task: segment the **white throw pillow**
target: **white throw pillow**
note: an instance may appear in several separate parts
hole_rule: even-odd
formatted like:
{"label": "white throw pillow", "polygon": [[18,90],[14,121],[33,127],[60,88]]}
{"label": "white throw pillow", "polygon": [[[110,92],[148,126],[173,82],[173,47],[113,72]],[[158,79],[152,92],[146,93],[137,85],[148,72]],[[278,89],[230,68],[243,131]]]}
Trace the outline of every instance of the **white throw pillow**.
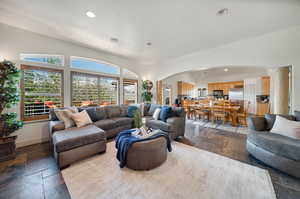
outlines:
{"label": "white throw pillow", "polygon": [[293,138],[300,139],[300,122],[298,121],[292,121],[277,115],[276,118],[275,122],[273,126],[273,127],[270,132],[286,136]]}
{"label": "white throw pillow", "polygon": [[86,110],[84,110],[81,112],[72,114],[72,118],[74,121],[77,127],[81,127],[85,126],[89,124],[92,124],[92,121],[89,116]]}
{"label": "white throw pillow", "polygon": [[158,120],[161,110],[162,109],[159,108],[155,109],[155,110],[153,114],[153,118],[154,120]]}

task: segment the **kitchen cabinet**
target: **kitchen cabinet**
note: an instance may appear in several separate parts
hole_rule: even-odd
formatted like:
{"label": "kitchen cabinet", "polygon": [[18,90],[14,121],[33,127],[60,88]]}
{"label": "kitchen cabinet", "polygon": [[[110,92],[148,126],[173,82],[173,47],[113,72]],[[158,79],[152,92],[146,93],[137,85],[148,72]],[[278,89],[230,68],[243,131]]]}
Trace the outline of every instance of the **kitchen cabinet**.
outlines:
{"label": "kitchen cabinet", "polygon": [[270,95],[270,77],[268,76],[263,77],[261,79],[262,95]]}
{"label": "kitchen cabinet", "polygon": [[178,90],[178,96],[189,96],[194,97],[195,89],[195,85],[193,85],[193,84],[181,81],[179,81],[177,82]]}
{"label": "kitchen cabinet", "polygon": [[244,84],[244,81],[233,81],[229,82],[222,82],[212,83],[208,83],[208,94],[211,95],[213,94],[213,90],[223,90],[223,94],[226,95],[230,94],[229,93],[229,90],[232,88],[243,88]]}

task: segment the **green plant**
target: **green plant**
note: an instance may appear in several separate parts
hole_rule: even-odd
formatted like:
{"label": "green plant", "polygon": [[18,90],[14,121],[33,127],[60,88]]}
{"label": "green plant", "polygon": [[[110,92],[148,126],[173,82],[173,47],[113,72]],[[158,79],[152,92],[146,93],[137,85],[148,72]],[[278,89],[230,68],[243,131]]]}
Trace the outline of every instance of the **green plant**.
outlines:
{"label": "green plant", "polygon": [[145,102],[151,102],[153,96],[151,92],[152,86],[153,88],[153,84],[150,80],[146,80],[142,82],[142,88],[143,90],[141,96],[142,96],[142,100]]}
{"label": "green plant", "polygon": [[134,118],[133,116],[134,122],[134,127],[137,128],[141,128],[143,124],[142,123],[142,119],[140,109],[138,109],[134,111]]}
{"label": "green plant", "polygon": [[17,114],[15,113],[1,113],[3,112],[5,108],[11,108],[11,107],[19,102],[19,98],[18,85],[20,78],[20,71],[15,65],[15,64],[9,61],[3,60],[5,61],[0,62],[0,102],[1,100],[0,107],[0,137],[4,137],[9,136],[9,135],[23,126],[23,122],[17,120]]}

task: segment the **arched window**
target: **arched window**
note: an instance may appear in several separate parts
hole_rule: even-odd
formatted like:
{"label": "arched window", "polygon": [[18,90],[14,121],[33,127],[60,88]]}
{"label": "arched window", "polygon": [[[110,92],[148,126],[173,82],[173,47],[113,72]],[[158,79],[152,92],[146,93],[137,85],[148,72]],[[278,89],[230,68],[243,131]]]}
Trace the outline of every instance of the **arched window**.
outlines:
{"label": "arched window", "polygon": [[84,70],[99,72],[107,74],[118,75],[120,75],[120,68],[111,64],[96,60],[92,59],[79,57],[73,56],[71,56],[71,62],[70,60],[71,66],[72,68],[76,68]]}
{"label": "arched window", "polygon": [[40,63],[53,65],[60,66],[64,66],[64,56],[62,55],[58,55],[40,54],[29,54],[24,53],[20,54],[20,59],[21,61],[30,62]]}

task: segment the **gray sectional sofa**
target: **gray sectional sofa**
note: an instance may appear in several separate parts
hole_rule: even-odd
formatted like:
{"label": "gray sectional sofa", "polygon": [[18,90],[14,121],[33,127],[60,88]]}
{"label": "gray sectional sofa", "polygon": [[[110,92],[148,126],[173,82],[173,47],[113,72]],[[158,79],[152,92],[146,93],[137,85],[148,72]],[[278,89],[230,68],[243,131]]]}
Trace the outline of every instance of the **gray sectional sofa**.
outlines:
{"label": "gray sectional sofa", "polygon": [[[271,114],[267,114],[263,117],[253,117],[249,118],[249,123],[250,132],[247,136],[247,151],[256,158],[261,161],[272,167],[280,170],[288,174],[300,178],[300,140],[277,134],[270,132],[274,124],[277,115]],[[300,121],[300,112],[295,110],[295,115],[279,115],[290,120]]]}
{"label": "gray sectional sofa", "polygon": [[[79,111],[86,110],[94,124],[79,128],[74,127],[66,129],[63,122],[59,121],[54,112],[54,110],[50,110],[50,114],[49,129],[51,146],[53,147],[54,155],[60,168],[66,167],[72,163],[95,154],[105,152],[106,148],[106,140],[115,137],[120,132],[124,130],[133,128],[133,118],[128,117],[127,113],[128,105],[114,105],[116,106],[91,107],[79,108]],[[179,136],[183,136],[185,127],[185,114],[183,109],[174,107],[170,118],[165,122],[158,120],[153,120],[152,115],[154,111],[152,110],[159,107],[159,105],[151,104],[146,104],[144,110],[144,118],[146,121],[146,125],[154,129],[159,129],[163,131],[168,132],[171,138],[174,139]]]}

